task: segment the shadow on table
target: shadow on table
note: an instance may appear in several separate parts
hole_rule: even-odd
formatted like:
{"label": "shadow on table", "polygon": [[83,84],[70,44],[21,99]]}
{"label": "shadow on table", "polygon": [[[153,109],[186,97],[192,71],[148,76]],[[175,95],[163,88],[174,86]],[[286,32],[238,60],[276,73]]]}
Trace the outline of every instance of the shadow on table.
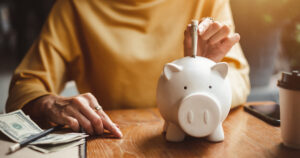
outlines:
{"label": "shadow on table", "polygon": [[104,134],[100,135],[90,136],[86,139],[89,140],[103,139],[120,139],[118,138],[109,132],[107,131],[105,131]]}
{"label": "shadow on table", "polygon": [[164,133],[159,135],[154,135],[150,137],[141,143],[138,147],[143,154],[148,156],[150,155],[162,157],[198,157],[201,155],[206,155],[212,152],[215,152],[224,151],[225,147],[225,143],[224,142],[214,143],[208,141],[204,138],[196,138],[188,136],[187,136],[183,142],[170,142],[166,141]]}

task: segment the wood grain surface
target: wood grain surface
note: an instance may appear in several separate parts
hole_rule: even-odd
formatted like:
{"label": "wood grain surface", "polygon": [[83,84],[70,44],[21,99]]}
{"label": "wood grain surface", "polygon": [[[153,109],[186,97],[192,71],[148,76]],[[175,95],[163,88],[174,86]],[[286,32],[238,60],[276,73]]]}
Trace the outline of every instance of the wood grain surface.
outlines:
{"label": "wood grain surface", "polygon": [[253,157],[257,158],[262,157],[282,157],[286,158],[293,157],[300,157],[300,151],[298,150],[289,149],[283,146],[281,142],[280,128],[271,126],[244,111],[242,107],[237,108],[232,110],[223,124],[225,135],[225,141],[218,143],[212,143],[200,138],[186,137],[185,142],[175,143],[167,142],[162,133],[163,121],[157,109],[121,110],[107,111],[108,115],[119,125],[124,135],[123,139],[116,139],[108,134],[101,136],[96,136],[88,138],[87,147],[87,158],[102,158],[123,157],[127,158],[144,157],[176,157],[240,157]]}

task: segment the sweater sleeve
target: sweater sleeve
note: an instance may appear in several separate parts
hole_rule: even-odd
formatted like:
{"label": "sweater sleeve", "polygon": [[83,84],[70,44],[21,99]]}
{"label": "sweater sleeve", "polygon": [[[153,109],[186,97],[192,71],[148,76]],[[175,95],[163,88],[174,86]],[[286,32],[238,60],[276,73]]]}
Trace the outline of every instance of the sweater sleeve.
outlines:
{"label": "sweater sleeve", "polygon": [[[249,70],[249,66],[240,46],[240,44],[236,44],[229,52],[222,61],[229,63],[229,70],[228,77],[230,81],[231,85],[232,93],[232,103],[231,108],[235,107],[242,104],[246,102],[248,96],[250,91]],[[216,0],[214,5],[213,6],[212,11],[212,15],[210,15],[216,19],[214,20],[220,21],[224,23],[229,25],[231,28],[232,32],[234,32],[234,24],[231,11],[229,0]]]}
{"label": "sweater sleeve", "polygon": [[[6,107],[7,112],[22,108],[24,105],[37,98],[49,94],[57,94],[62,91],[66,82],[71,79],[70,67],[71,67],[70,63],[76,58],[76,45],[74,30],[74,25],[72,24],[74,20],[70,14],[72,14],[72,8],[68,1],[58,1],[53,7],[45,24],[44,25],[39,37],[34,43],[20,64],[15,71],[13,75],[9,90],[9,96],[7,100]],[[75,46],[72,46],[71,42],[75,43]]]}

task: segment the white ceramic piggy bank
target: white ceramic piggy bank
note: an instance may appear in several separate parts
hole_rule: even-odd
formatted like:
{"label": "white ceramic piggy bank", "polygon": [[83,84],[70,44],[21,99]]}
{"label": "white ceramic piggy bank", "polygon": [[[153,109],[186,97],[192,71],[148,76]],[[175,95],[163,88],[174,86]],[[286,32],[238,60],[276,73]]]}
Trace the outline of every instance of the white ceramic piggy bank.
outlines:
{"label": "white ceramic piggy bank", "polygon": [[165,120],[164,129],[166,133],[166,139],[169,141],[183,141],[186,134],[196,137],[205,137],[210,141],[216,142],[224,140],[224,134],[222,126],[222,123],[229,113],[232,97],[230,85],[226,78],[228,71],[228,66],[225,62],[216,63],[209,59],[202,57],[185,57],[166,64],[164,67],[163,72],[158,82],[157,93],[157,103],[161,114]]}

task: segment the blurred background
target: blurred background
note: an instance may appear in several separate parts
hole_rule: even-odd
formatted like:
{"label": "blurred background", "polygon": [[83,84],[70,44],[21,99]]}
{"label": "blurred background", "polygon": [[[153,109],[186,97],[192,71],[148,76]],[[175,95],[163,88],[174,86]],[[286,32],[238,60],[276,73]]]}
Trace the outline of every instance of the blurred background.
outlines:
{"label": "blurred background", "polygon": [[[269,100],[278,102],[278,90],[276,84],[280,76],[280,71],[300,70],[300,0],[232,0],[230,1],[237,32],[241,34],[241,42],[242,48],[251,68],[250,76],[252,91],[247,101],[262,101]],[[5,105],[8,93],[8,88],[13,71],[22,59],[39,33],[44,22],[55,0],[28,0],[24,1],[16,0],[0,0],[0,113],[2,112]],[[66,88],[61,95],[70,96],[77,94],[75,83],[71,82],[66,85]]]}

